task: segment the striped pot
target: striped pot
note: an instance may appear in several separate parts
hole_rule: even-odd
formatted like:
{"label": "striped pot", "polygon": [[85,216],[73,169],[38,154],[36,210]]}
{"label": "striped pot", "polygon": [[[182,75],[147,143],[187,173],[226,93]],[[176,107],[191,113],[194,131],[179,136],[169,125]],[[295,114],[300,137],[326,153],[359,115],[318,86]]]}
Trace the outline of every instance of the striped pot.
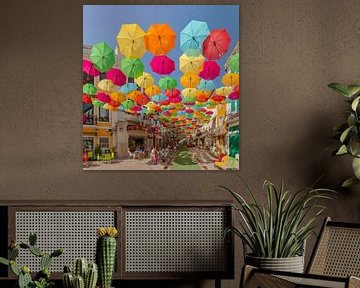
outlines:
{"label": "striped pot", "polygon": [[277,271],[295,272],[299,273],[303,273],[304,271],[304,256],[298,256],[286,258],[269,258],[255,257],[248,254],[245,258],[245,264],[253,266],[259,268],[272,270]]}

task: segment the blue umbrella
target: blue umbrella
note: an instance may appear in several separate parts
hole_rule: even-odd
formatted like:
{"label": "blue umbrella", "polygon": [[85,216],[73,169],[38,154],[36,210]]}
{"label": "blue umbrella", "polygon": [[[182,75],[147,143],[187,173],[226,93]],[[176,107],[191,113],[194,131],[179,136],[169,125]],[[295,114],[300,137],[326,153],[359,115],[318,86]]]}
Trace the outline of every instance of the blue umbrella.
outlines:
{"label": "blue umbrella", "polygon": [[121,92],[125,94],[127,94],[133,91],[137,90],[138,86],[136,84],[132,83],[128,83],[123,85],[122,85],[119,90]]}
{"label": "blue umbrella", "polygon": [[215,89],[215,85],[213,81],[211,80],[207,80],[201,79],[201,81],[197,88],[199,90],[211,91]]}
{"label": "blue umbrella", "polygon": [[200,21],[192,20],[180,33],[180,47],[183,52],[188,56],[199,56],[202,51],[202,45],[204,41],[210,33],[207,23]]}
{"label": "blue umbrella", "polygon": [[162,102],[167,100],[168,99],[164,94],[160,93],[161,94],[158,94],[152,97],[151,100],[157,102]]}

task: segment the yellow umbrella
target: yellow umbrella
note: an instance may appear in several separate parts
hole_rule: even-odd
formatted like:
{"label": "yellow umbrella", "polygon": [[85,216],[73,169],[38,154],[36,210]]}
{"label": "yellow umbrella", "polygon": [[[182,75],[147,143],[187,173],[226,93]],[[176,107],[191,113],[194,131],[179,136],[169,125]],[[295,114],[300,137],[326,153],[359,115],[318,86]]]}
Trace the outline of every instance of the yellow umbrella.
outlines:
{"label": "yellow umbrella", "polygon": [[136,91],[133,91],[128,94],[127,93],[127,98],[133,101],[135,101],[135,98],[139,95],[144,95],[140,92],[142,91],[134,90]]}
{"label": "yellow umbrella", "polygon": [[151,74],[144,72],[143,73],[143,74],[137,78],[135,79],[135,83],[140,87],[145,89],[145,88],[149,87],[149,86],[154,84],[154,79]]}
{"label": "yellow umbrella", "polygon": [[185,73],[180,79],[180,83],[186,88],[193,88],[197,87],[200,83],[201,78],[196,74],[195,73],[187,72],[189,73]]}
{"label": "yellow umbrella", "polygon": [[226,73],[222,78],[221,82],[226,86],[234,86],[239,85],[239,74],[233,73]]}
{"label": "yellow umbrella", "polygon": [[226,96],[232,92],[233,90],[233,88],[232,87],[228,87],[224,86],[224,87],[217,88],[215,91],[215,94],[222,96]]}
{"label": "yellow umbrella", "polygon": [[187,56],[186,54],[182,54],[179,59],[179,68],[183,73],[187,73],[189,72],[198,74],[196,73],[198,73],[202,70],[204,62],[204,58],[201,54],[198,56]]}
{"label": "yellow umbrella", "polygon": [[125,101],[126,99],[126,95],[120,92],[116,91],[109,94],[109,95],[112,100],[118,103],[121,103]]}
{"label": "yellow umbrella", "polygon": [[182,95],[185,97],[196,97],[197,95],[198,90],[193,88],[187,88],[182,90]]}
{"label": "yellow umbrella", "polygon": [[159,86],[155,85],[152,85],[148,86],[145,90],[145,94],[151,97],[161,93],[161,90]]}
{"label": "yellow umbrella", "polygon": [[97,87],[103,91],[110,92],[114,92],[116,90],[116,86],[115,85],[112,81],[107,79],[104,79],[100,81],[97,86],[99,86]]}
{"label": "yellow umbrella", "polygon": [[138,24],[123,24],[117,36],[117,40],[119,48],[119,51],[127,57],[132,58],[142,58],[146,52],[145,41],[145,33],[142,29]]}

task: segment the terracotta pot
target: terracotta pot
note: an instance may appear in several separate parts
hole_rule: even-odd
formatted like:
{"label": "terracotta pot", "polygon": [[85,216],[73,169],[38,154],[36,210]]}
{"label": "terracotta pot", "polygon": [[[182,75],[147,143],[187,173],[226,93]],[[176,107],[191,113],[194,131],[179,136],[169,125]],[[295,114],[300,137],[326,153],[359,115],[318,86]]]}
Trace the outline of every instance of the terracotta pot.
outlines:
{"label": "terracotta pot", "polygon": [[304,271],[304,256],[298,256],[286,258],[269,258],[257,257],[249,255],[246,255],[245,259],[245,263],[252,266],[259,268],[272,270],[277,271],[295,272],[299,273],[303,273]]}

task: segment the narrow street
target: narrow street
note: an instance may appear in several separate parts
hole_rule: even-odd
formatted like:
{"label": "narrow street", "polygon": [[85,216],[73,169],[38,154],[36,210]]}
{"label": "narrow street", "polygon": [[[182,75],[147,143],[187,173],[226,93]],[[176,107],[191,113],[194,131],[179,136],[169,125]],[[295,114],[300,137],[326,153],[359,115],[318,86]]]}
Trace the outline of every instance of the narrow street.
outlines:
{"label": "narrow street", "polygon": [[173,159],[168,168],[170,170],[218,170],[214,166],[213,162],[213,158],[205,151],[199,148],[188,148],[184,147],[177,152]]}

